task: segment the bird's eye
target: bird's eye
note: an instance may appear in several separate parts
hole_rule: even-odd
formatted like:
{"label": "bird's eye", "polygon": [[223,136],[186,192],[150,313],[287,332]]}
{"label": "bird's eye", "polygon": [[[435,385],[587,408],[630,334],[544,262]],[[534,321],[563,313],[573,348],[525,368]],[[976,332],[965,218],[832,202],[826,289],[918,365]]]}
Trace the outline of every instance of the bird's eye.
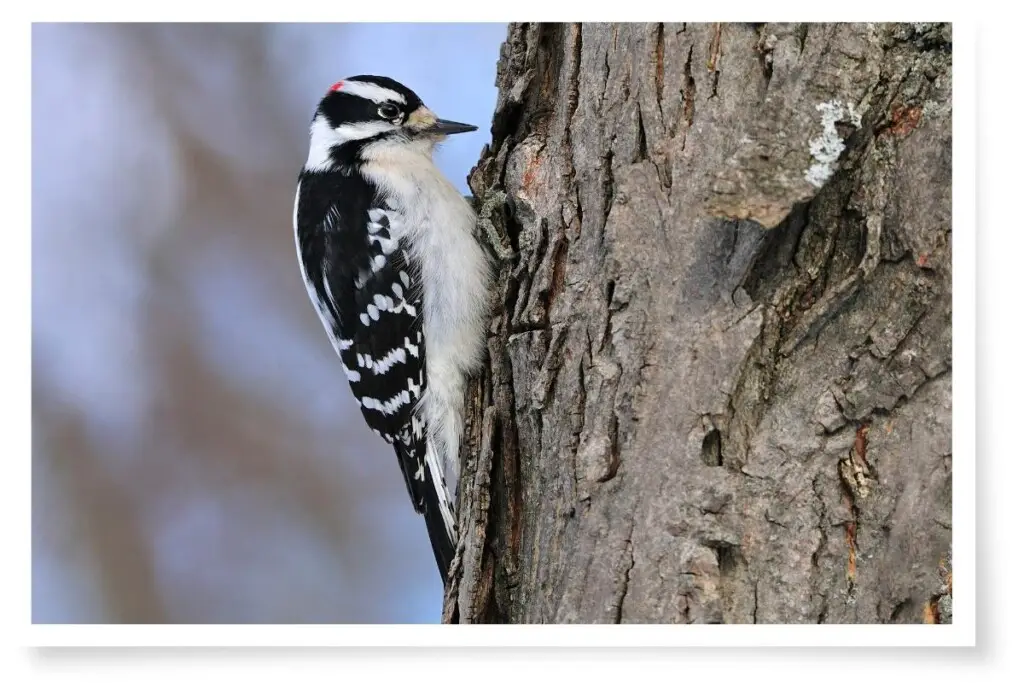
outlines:
{"label": "bird's eye", "polygon": [[400,111],[398,107],[391,103],[385,103],[380,106],[378,113],[381,118],[388,119],[395,119],[400,115]]}

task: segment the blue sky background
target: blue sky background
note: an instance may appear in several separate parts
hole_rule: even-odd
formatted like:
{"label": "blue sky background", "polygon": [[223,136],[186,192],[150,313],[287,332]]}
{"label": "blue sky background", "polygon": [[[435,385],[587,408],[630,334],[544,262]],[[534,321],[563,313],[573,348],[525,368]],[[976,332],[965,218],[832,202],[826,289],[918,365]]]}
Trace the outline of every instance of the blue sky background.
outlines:
{"label": "blue sky background", "polygon": [[438,164],[459,188],[489,139],[496,62],[505,24],[35,25],[33,29],[33,617],[35,622],[438,622],[442,590],[421,519],[412,510],[392,452],[365,427],[303,286],[295,258],[291,219],[295,178],[307,152],[307,127],[317,102],[331,82],[363,72],[391,76],[411,87],[441,116],[480,125],[481,131],[452,138],[438,153]]}

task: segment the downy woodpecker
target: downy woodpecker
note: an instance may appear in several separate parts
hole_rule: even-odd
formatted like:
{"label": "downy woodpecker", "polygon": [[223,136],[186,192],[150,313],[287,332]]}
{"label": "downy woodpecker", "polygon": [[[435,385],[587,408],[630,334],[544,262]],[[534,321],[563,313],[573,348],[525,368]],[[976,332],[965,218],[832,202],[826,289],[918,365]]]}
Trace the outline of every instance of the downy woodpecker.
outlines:
{"label": "downy woodpecker", "polygon": [[335,83],[320,101],[310,127],[310,152],[298,180],[294,209],[294,225],[297,255],[308,294],[325,328],[369,427],[394,447],[414,509],[423,515],[443,582],[447,577],[455,546],[454,488],[457,484],[465,386],[482,359],[491,275],[490,261],[474,237],[475,216],[470,204],[432,162],[434,147],[448,135],[476,130],[475,126],[439,119],[411,89],[387,77],[359,75]]}

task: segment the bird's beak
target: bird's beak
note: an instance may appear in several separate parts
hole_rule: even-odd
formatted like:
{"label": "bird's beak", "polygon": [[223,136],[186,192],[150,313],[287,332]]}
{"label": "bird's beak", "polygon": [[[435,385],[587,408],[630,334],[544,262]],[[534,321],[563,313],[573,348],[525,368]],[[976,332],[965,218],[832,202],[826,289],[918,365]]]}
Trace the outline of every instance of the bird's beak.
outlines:
{"label": "bird's beak", "polygon": [[420,107],[409,118],[407,125],[418,134],[446,136],[461,133],[469,132],[477,130],[477,126],[440,119],[431,111],[425,107]]}
{"label": "bird's beak", "polygon": [[437,119],[434,124],[421,131],[429,134],[446,135],[451,135],[461,133],[470,132],[478,130],[477,126],[441,119]]}

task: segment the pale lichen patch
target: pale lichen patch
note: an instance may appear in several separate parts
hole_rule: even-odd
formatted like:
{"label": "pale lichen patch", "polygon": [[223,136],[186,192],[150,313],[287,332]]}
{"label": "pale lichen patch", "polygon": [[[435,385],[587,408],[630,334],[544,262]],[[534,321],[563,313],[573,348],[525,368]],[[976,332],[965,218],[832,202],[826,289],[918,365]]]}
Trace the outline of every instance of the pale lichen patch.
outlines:
{"label": "pale lichen patch", "polygon": [[838,99],[820,103],[815,108],[821,113],[822,133],[809,141],[809,149],[813,162],[804,175],[805,180],[815,187],[821,188],[834,172],[836,163],[845,148],[845,143],[837,128],[836,123],[844,122],[859,128],[861,124],[861,116],[851,103],[842,104]]}

